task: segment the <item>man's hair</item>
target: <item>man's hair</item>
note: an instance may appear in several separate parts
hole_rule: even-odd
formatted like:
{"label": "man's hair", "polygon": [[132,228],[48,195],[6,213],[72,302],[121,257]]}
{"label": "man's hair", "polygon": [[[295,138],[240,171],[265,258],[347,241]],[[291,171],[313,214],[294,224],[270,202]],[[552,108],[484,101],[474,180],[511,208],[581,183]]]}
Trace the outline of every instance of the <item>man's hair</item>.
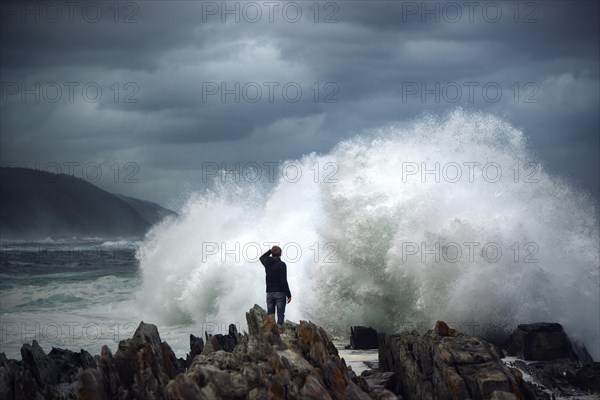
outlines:
{"label": "man's hair", "polygon": [[278,246],[273,246],[271,250],[273,258],[274,257],[281,257],[281,251],[282,251],[280,247]]}

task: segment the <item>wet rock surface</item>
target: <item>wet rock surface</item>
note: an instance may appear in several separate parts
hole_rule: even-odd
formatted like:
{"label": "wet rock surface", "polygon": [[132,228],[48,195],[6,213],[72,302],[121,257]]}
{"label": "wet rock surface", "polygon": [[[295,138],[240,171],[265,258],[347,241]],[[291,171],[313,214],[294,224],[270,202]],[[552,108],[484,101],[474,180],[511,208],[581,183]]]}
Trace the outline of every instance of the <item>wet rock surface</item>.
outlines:
{"label": "wet rock surface", "polygon": [[506,363],[515,367],[530,378],[532,387],[539,398],[552,398],[552,396],[570,397],[581,396],[591,393],[600,393],[600,363],[594,363],[585,346],[569,339],[560,324],[553,323],[520,324],[505,343],[506,353],[517,358]]}
{"label": "wet rock surface", "polygon": [[232,324],[227,335],[206,335],[206,342],[201,338],[190,335],[190,352],[185,360],[177,358],[167,343],[162,341],[155,325],[142,322],[131,338],[120,342],[117,350],[114,354],[104,345],[98,359],[83,351],[76,353],[68,350],[54,349],[47,356],[37,342],[22,347],[23,361],[8,360],[0,353],[0,399],[65,399],[69,398],[92,399],[329,399],[336,400],[349,399],[364,400],[378,398],[370,389],[365,380],[354,373],[339,356],[337,350],[323,329],[310,322],[290,323],[280,326],[258,306],[254,306],[246,315],[249,333],[241,335]]}
{"label": "wet rock surface", "polygon": [[391,372],[383,372],[377,369],[363,371],[361,375],[365,380],[373,393],[379,399],[402,399],[402,396],[394,394],[391,390],[394,390],[394,384],[396,380],[395,373]]}
{"label": "wet rock surface", "polygon": [[[205,340],[190,334],[190,351],[185,360],[176,356],[168,344],[161,339],[156,326],[142,322],[131,338],[120,342],[114,355],[107,346],[103,346],[100,355],[95,357],[84,351],[77,352],[54,348],[47,355],[36,341],[22,346],[22,361],[9,360],[0,352],[0,399],[308,399],[355,400],[428,399],[549,399],[562,395],[579,395],[600,390],[600,363],[591,363],[580,349],[565,358],[531,362],[514,358],[507,366],[500,348],[479,338],[460,334],[439,320],[433,330],[422,335],[416,332],[407,332],[388,336],[379,334],[379,362],[358,376],[347,365],[324,330],[312,322],[286,323],[280,326],[257,305],[245,313],[249,333],[239,334],[233,324],[226,335],[205,335]],[[557,355],[564,355],[564,341],[554,326],[550,327],[553,336],[537,341],[533,348],[541,353],[547,344]],[[523,332],[530,332],[537,327],[519,328]]]}
{"label": "wet rock surface", "polygon": [[[367,371],[362,374],[374,388],[382,386],[407,399],[552,399],[559,397],[573,398],[599,392],[600,380],[600,363],[593,363],[584,346],[572,343],[559,324],[540,323],[519,326],[507,341],[504,349],[478,338],[462,334],[450,328],[442,321],[438,321],[433,330],[421,335],[416,332],[406,332],[389,336],[379,335],[379,372]],[[540,359],[536,361],[522,360],[518,356]],[[504,358],[507,352],[515,357]]]}
{"label": "wet rock surface", "polygon": [[451,332],[445,323],[438,321],[434,330],[422,335],[416,332],[408,332],[387,336],[380,334],[379,367],[382,372],[394,372],[393,381],[388,384],[392,391],[406,399],[468,399],[511,398],[515,396],[520,399],[531,398],[520,376],[504,365],[501,359],[503,355],[499,348],[479,338]]}
{"label": "wet rock surface", "polygon": [[528,362],[519,359],[505,361],[506,364],[517,369],[530,380],[529,385],[539,399],[552,399],[553,397],[561,397],[574,398],[595,393],[599,395],[596,397],[600,399],[600,363],[591,363],[583,366],[578,362],[566,359],[562,359],[547,361]]}
{"label": "wet rock surface", "polygon": [[525,324],[519,325],[515,331],[511,334],[505,346],[508,355],[515,356],[524,360],[547,361],[566,358],[573,360],[581,361],[585,363],[591,362],[591,358],[585,350],[573,345],[564,331],[562,326],[557,323],[536,323],[534,324]]}
{"label": "wet rock surface", "polygon": [[[208,338],[207,344],[201,354],[195,357],[190,367],[185,373],[179,375],[168,384],[166,390],[168,399],[189,398],[212,399],[288,399],[372,399],[366,382],[351,371],[339,357],[336,349],[323,330],[313,323],[302,321],[298,324],[287,323],[280,328],[260,307],[256,306],[246,314],[249,333],[240,337],[238,342],[232,352],[226,351],[215,336]],[[229,331],[230,338],[236,332]]]}

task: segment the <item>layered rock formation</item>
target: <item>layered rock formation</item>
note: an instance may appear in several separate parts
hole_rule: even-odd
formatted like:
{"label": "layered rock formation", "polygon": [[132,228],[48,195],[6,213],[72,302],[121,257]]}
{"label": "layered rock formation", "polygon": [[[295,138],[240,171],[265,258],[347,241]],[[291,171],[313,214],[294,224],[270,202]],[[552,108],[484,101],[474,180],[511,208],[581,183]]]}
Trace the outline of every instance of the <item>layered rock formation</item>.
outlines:
{"label": "layered rock formation", "polygon": [[142,322],[137,329],[131,339],[121,341],[114,356],[106,345],[102,347],[98,368],[91,368],[86,370],[80,375],[76,389],[77,397],[83,399],[163,399],[166,395],[165,387],[168,382],[184,370],[183,361],[177,358],[167,343],[161,341],[156,326]]}
{"label": "layered rock formation", "polygon": [[525,360],[545,361],[566,358],[587,363],[592,361],[591,357],[584,348],[576,346],[570,341],[560,324],[556,323],[536,323],[519,325],[509,338],[505,346],[508,355],[515,356]]}
{"label": "layered rock formation", "polygon": [[442,321],[438,321],[434,329],[422,335],[416,332],[406,332],[389,336],[379,335],[379,370],[367,371],[362,374],[374,386],[386,388],[407,399],[553,399],[557,396],[571,397],[584,395],[600,391],[600,363],[594,363],[584,347],[571,342],[559,324],[540,323],[519,326],[504,345],[506,353],[520,358],[507,359],[502,348],[478,338],[458,333]]}
{"label": "layered rock formation", "polygon": [[92,399],[324,399],[341,400],[348,399],[365,400],[384,397],[397,398],[386,391],[371,392],[364,378],[357,377],[339,356],[337,350],[323,329],[310,322],[302,321],[298,324],[286,323],[281,329],[258,305],[246,314],[249,332],[241,336],[232,326],[228,335],[207,336],[206,341],[191,335],[190,340],[191,351],[186,360],[176,357],[169,345],[161,340],[156,326],[142,322],[131,339],[121,341],[114,356],[106,345],[102,349],[97,361],[88,352],[74,353],[67,350],[53,349],[47,356],[35,341],[32,346],[24,345],[22,351],[23,361],[8,360],[0,353],[0,399],[64,399],[69,398]]}
{"label": "layered rock formation", "polygon": [[459,334],[453,331],[444,323],[439,321],[435,330],[422,335],[416,332],[408,332],[388,336],[380,335],[379,368],[383,371],[394,372],[393,391],[402,395],[408,399],[485,399],[498,398],[517,399],[532,398],[519,373],[506,367],[501,360],[503,355],[501,350],[492,344],[475,337]]}
{"label": "layered rock formation", "polygon": [[264,310],[256,306],[246,314],[249,332],[240,338],[239,342],[232,352],[220,350],[218,338],[210,337],[202,353],[194,358],[191,365],[185,373],[179,375],[166,386],[167,399],[187,398],[202,399],[345,399],[372,399],[366,382],[347,368],[344,361],[339,357],[336,349],[323,330],[313,323],[302,321],[298,324],[286,323],[283,327],[283,333],[273,319],[266,317]]}
{"label": "layered rock formation", "polygon": [[102,348],[100,356],[93,357],[83,350],[78,353],[54,348],[47,355],[36,341],[22,346],[22,361],[9,360],[0,352],[0,399],[317,399],[321,400],[474,399],[545,399],[552,400],[554,396],[573,396],[585,394],[581,389],[600,392],[600,364],[580,359],[578,354],[587,354],[584,349],[572,345],[562,330],[552,324],[521,325],[506,346],[520,354],[532,354],[547,358],[547,354],[566,357],[544,361],[502,360],[504,350],[484,340],[457,332],[441,321],[430,331],[422,335],[416,332],[406,332],[389,336],[379,335],[379,368],[365,371],[358,377],[347,365],[323,329],[310,322],[302,321],[298,324],[287,322],[281,327],[257,305],[246,314],[248,333],[239,334],[232,324],[227,335],[206,335],[203,339],[190,334],[190,352],[185,359],[176,357],[169,345],[161,340],[156,326],[142,322],[130,339],[121,341],[114,355],[106,345]]}
{"label": "layered rock formation", "polygon": [[81,372],[89,368],[96,368],[97,364],[91,354],[83,350],[78,353],[67,350],[53,348],[50,354],[46,354],[35,339],[31,345],[25,344],[21,348],[22,361],[7,360],[4,353],[0,353],[0,399],[40,399],[67,398],[73,396],[76,382]]}
{"label": "layered rock formation", "polygon": [[536,323],[534,324],[519,325],[504,345],[507,354],[518,358],[507,362],[510,365],[531,376],[534,382],[533,386],[540,397],[550,398],[551,396],[572,397],[583,395],[585,391],[600,393],[600,363],[594,363],[591,357],[583,345],[570,340],[559,323]]}

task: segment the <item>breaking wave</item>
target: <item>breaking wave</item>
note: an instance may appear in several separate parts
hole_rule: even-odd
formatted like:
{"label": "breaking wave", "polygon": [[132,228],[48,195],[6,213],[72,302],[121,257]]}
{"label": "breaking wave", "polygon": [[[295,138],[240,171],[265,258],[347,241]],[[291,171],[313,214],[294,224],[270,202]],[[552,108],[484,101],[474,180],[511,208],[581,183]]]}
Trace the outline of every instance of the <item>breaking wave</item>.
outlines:
{"label": "breaking wave", "polygon": [[510,329],[518,323],[551,321],[562,322],[570,336],[583,340],[596,360],[600,354],[600,317],[598,208],[594,201],[548,173],[529,151],[524,133],[497,116],[458,110],[443,116],[427,116],[372,131],[339,143],[327,154],[312,153],[283,164],[270,183],[269,174],[246,170],[234,177],[219,175],[211,189],[191,196],[178,218],[165,221],[150,232],[138,251],[143,280],[138,300],[148,318],[167,324],[213,321],[227,323],[243,320],[243,312],[255,303],[264,304],[264,271],[257,257],[276,241],[283,246],[293,298],[285,316],[290,319],[312,319],[337,334],[346,334],[350,325],[369,325],[384,331],[430,328],[440,318],[464,330]]}

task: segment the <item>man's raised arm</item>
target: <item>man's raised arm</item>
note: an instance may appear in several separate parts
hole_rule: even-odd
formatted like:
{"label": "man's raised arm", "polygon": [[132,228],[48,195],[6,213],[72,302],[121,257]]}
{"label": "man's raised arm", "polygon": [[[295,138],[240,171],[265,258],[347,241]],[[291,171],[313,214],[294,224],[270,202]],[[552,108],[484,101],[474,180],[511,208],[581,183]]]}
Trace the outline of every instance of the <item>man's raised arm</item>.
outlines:
{"label": "man's raised arm", "polygon": [[260,258],[261,263],[262,263],[266,268],[268,259],[271,254],[271,249],[268,250],[268,251],[263,254]]}

